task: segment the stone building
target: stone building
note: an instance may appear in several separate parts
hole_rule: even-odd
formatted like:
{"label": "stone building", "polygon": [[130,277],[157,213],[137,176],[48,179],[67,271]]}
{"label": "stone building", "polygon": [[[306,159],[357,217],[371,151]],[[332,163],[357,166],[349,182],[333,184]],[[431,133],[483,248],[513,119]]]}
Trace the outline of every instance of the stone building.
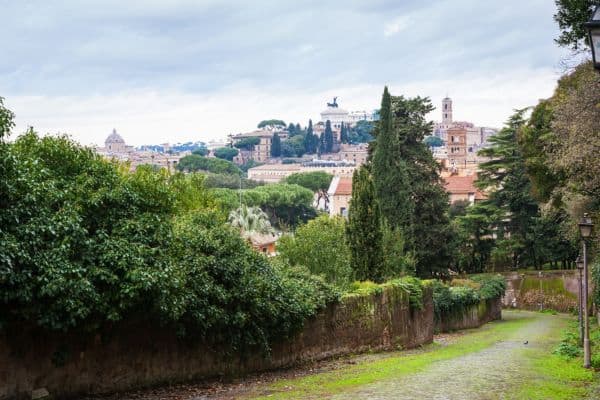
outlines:
{"label": "stone building", "polygon": [[331,182],[327,192],[329,200],[329,216],[340,216],[347,217],[348,215],[349,204],[352,196],[352,177],[342,176],[335,176]]}
{"label": "stone building", "polygon": [[271,156],[271,148],[273,135],[277,133],[282,140],[287,138],[287,132],[283,131],[276,131],[265,129],[261,129],[250,132],[229,136],[231,145],[234,145],[238,142],[243,139],[255,137],[259,138],[260,142],[250,150],[240,150],[239,154],[235,157],[233,161],[238,164],[242,164],[250,160],[253,160],[259,162],[267,162]]}
{"label": "stone building", "polygon": [[340,160],[345,160],[353,163],[358,167],[365,163],[366,163],[368,155],[368,143],[362,143],[360,144],[341,144],[340,148],[339,157]]}
{"label": "stone building", "polygon": [[295,173],[323,171],[334,176],[352,177],[356,167],[355,163],[335,161],[313,160],[314,161],[305,162],[301,164],[266,164],[248,169],[248,178],[257,181],[261,181],[267,183],[276,183],[280,182],[289,176]]}
{"label": "stone building", "polygon": [[457,201],[466,200],[471,204],[486,199],[486,195],[475,186],[475,181],[478,179],[476,174],[462,176],[454,174],[444,178],[444,185],[446,190],[449,195],[449,199],[451,204]]}

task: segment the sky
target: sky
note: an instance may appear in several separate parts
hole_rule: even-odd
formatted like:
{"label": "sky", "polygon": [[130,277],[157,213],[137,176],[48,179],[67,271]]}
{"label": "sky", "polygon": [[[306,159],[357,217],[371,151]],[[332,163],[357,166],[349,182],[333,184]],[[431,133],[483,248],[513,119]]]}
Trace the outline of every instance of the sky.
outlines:
{"label": "sky", "polygon": [[385,84],[393,95],[428,96],[437,108],[429,117],[440,121],[439,103],[448,94],[454,101],[454,119],[471,121],[480,126],[500,127],[514,109],[532,105],[551,95],[562,70],[560,61],[568,54],[553,43],[559,32],[553,19],[555,8],[553,0],[506,0],[499,2],[475,0],[329,0],[284,1],[276,0],[231,1],[205,0],[133,1],[103,1],[0,0],[3,17],[0,26],[0,95],[16,116],[13,138],[31,125],[42,134],[66,133],[83,144],[101,144],[114,128],[132,145],[220,140],[228,134],[251,131],[260,120],[275,118],[306,125],[309,118],[318,121],[320,112],[335,95],[339,105],[348,110],[376,110]]}

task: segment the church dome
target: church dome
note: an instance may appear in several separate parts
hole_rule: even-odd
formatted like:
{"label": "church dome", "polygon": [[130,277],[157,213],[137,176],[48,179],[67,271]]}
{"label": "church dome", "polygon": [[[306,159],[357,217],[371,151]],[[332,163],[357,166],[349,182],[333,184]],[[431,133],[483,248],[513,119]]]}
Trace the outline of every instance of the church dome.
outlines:
{"label": "church dome", "polygon": [[125,142],[123,138],[116,132],[116,129],[113,129],[112,133],[109,135],[105,141],[106,144],[111,143],[120,143],[125,144]]}

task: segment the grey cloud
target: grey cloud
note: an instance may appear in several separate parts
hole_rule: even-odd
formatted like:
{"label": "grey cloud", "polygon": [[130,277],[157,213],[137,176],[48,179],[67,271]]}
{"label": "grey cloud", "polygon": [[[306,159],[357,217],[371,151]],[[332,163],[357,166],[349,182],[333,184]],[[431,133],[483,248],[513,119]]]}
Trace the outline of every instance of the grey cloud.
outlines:
{"label": "grey cloud", "polygon": [[[145,88],[194,92],[210,92],[236,82],[245,82],[258,86],[280,87],[284,90],[321,90],[341,85],[382,84],[387,81],[436,79],[486,69],[491,73],[517,66],[538,67],[556,63],[561,53],[552,42],[556,29],[552,20],[554,5],[546,0],[530,0],[527,7],[515,0],[493,3],[474,0],[437,1],[433,2],[377,0],[373,1],[328,1],[284,2],[278,1],[214,1],[133,2],[116,1],[80,2],[0,2],[5,14],[10,16],[0,28],[0,46],[5,56],[0,59],[0,94],[39,94],[56,95],[112,92]],[[385,38],[383,32],[385,24],[402,15],[407,15],[410,26],[394,35]],[[298,50],[307,44],[312,50],[303,53]]]}

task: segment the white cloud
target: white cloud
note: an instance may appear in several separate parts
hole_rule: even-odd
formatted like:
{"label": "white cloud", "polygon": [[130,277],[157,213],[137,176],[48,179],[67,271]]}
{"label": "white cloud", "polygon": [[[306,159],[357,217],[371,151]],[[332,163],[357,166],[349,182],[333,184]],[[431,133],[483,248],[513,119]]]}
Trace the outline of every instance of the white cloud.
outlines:
{"label": "white cloud", "polygon": [[408,28],[409,27],[410,19],[408,16],[401,16],[396,18],[392,21],[384,25],[384,36],[388,37],[396,34]]}
{"label": "white cloud", "polygon": [[[102,143],[113,127],[117,129],[129,143],[134,145],[224,138],[227,134],[249,131],[262,119],[277,118],[305,125],[310,117],[316,121],[327,100],[337,95],[340,105],[349,110],[371,110],[378,107],[384,83],[351,86],[318,91],[289,91],[279,88],[262,88],[241,85],[224,88],[215,94],[187,94],[179,92],[139,91],[117,93],[112,95],[48,97],[44,96],[8,96],[5,104],[16,113],[16,133],[23,132],[29,124],[42,133],[67,133],[83,144]],[[479,125],[500,127],[514,109],[536,104],[539,99],[552,95],[558,76],[553,70],[515,69],[498,74],[472,74],[445,79],[411,82],[388,82],[392,95],[429,96],[437,107],[447,92],[454,101],[454,117],[458,120],[469,120]],[[439,109],[429,117],[438,120]]]}

